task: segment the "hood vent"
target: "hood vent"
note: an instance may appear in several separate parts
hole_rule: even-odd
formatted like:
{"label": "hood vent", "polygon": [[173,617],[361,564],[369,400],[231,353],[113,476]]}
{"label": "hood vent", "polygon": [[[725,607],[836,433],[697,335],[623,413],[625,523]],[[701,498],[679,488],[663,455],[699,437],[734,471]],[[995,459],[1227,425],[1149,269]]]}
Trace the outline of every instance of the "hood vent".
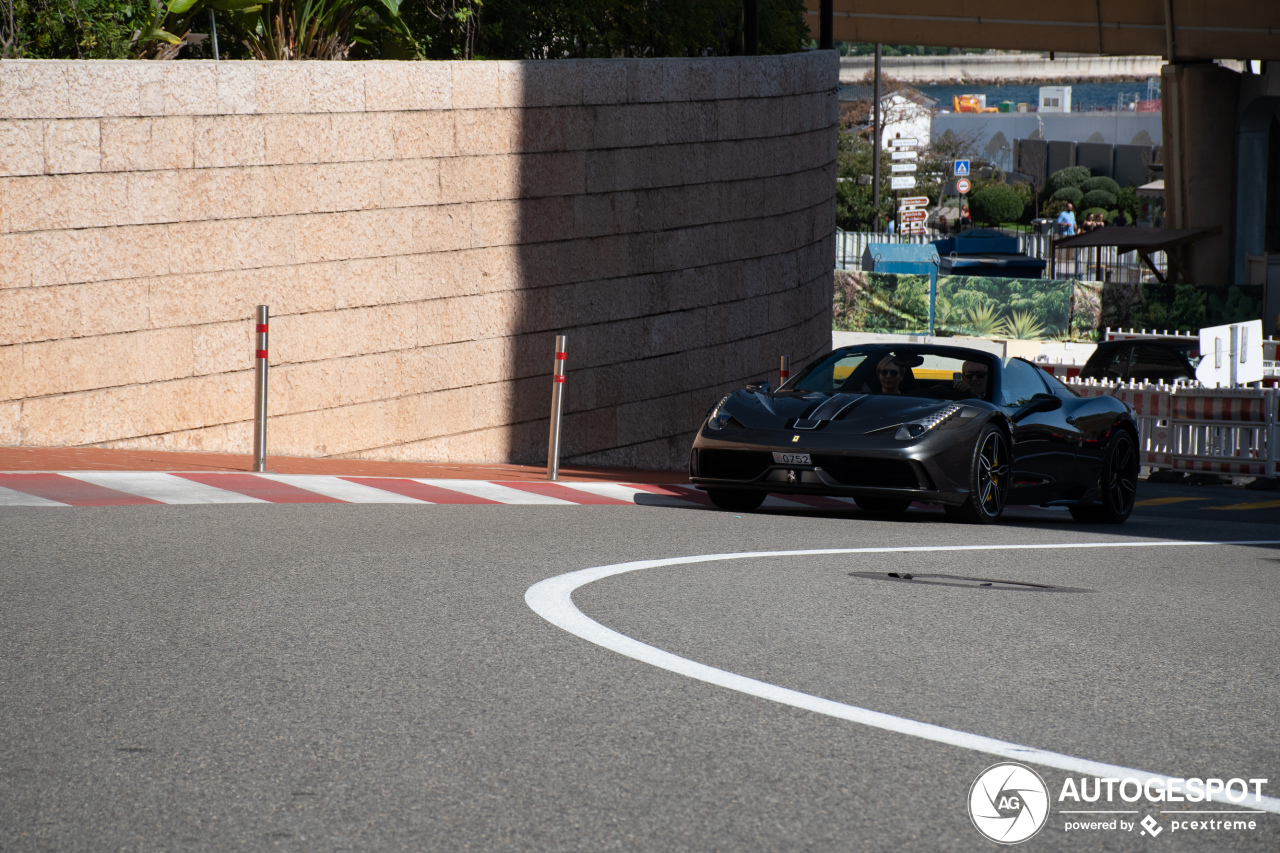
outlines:
{"label": "hood vent", "polygon": [[832,396],[819,405],[805,417],[797,419],[790,428],[796,430],[813,430],[819,428],[826,422],[837,418],[856,403],[864,399],[868,395],[862,394],[852,394],[840,393]]}

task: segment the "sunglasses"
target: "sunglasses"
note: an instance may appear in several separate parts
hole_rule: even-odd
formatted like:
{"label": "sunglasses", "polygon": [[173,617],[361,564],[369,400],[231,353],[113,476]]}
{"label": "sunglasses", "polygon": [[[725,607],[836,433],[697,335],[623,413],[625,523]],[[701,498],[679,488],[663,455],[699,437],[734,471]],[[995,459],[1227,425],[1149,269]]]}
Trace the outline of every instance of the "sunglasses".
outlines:
{"label": "sunglasses", "polygon": [[986,379],[990,373],[983,371],[985,372],[966,372],[962,374],[964,379]]}
{"label": "sunglasses", "polygon": [[900,371],[896,370],[880,370],[879,373],[880,376],[893,377],[902,375]]}

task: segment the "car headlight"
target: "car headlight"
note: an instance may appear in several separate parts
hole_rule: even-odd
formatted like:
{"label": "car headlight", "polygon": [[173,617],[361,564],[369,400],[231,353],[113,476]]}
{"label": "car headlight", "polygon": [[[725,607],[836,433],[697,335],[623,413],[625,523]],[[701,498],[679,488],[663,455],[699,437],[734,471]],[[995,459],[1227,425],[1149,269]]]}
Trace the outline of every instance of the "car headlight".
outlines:
{"label": "car headlight", "polygon": [[895,438],[899,440],[913,440],[920,437],[930,430],[940,425],[961,411],[962,407],[955,404],[951,404],[928,416],[902,424],[895,433]]}
{"label": "car headlight", "polygon": [[707,422],[708,427],[715,430],[721,430],[727,425],[731,417],[724,407],[726,403],[732,395],[730,394],[721,399],[712,410],[708,417]]}

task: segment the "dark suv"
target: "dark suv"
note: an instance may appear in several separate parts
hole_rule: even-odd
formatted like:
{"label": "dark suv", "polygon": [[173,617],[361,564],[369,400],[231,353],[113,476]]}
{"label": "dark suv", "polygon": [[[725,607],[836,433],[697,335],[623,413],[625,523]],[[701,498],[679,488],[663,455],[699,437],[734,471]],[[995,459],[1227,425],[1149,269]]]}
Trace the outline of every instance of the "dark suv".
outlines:
{"label": "dark suv", "polygon": [[1171,383],[1177,380],[1195,380],[1195,368],[1200,358],[1198,341],[1148,340],[1139,339],[1101,342],[1082,368],[1080,377],[1086,379],[1121,381],[1136,380]]}

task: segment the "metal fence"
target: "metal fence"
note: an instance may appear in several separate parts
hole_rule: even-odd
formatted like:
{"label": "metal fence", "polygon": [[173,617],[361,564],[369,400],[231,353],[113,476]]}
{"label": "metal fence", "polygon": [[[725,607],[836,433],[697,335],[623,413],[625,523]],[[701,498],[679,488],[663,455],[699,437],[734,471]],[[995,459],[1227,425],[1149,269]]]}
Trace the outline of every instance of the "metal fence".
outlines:
{"label": "metal fence", "polygon": [[[1054,276],[1059,279],[1137,283],[1156,281],[1156,277],[1134,252],[1119,253],[1115,246],[1094,249],[1057,249],[1054,261]],[[926,234],[906,236],[864,232],[837,231],[836,268],[861,271],[864,250],[871,243],[928,243],[943,236],[933,229]],[[1047,235],[1028,233],[1017,233],[1019,251],[1033,258],[1049,260],[1051,238]],[[1161,276],[1166,276],[1167,264],[1163,251],[1151,254],[1151,259]]]}

